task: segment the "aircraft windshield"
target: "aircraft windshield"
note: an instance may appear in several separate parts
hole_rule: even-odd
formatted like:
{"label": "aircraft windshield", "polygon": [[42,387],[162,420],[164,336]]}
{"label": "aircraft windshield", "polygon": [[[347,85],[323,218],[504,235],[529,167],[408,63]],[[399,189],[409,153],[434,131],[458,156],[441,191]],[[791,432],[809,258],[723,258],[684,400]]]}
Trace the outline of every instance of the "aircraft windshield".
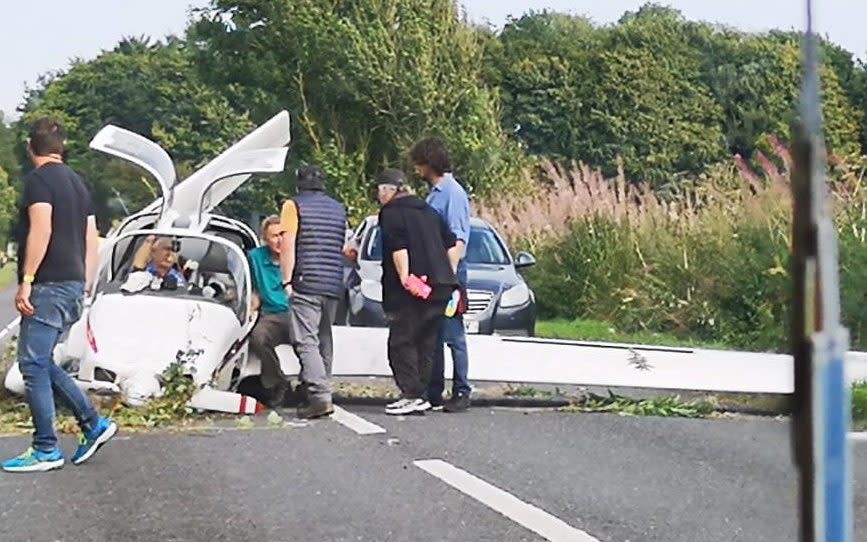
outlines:
{"label": "aircraft windshield", "polygon": [[113,249],[111,264],[111,281],[105,272],[100,278],[96,293],[121,293],[129,295],[152,295],[164,297],[202,300],[221,304],[232,309],[243,322],[246,317],[246,267],[240,256],[223,244],[196,237],[147,235],[139,235],[120,239]]}

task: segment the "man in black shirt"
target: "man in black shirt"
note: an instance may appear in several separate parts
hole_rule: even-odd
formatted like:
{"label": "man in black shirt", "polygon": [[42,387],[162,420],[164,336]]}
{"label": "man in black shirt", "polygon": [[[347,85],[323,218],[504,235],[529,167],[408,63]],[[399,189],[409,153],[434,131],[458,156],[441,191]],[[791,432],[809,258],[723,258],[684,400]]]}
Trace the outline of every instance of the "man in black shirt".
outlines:
{"label": "man in black shirt", "polygon": [[[426,411],[432,407],[425,396],[430,379],[439,327],[448,301],[458,284],[455,272],[460,255],[456,247],[456,238],[438,214],[423,200],[407,192],[404,173],[395,169],[387,169],[378,178],[379,199],[383,206],[378,217],[383,239],[382,276],[383,307],[389,324],[388,355],[395,380],[401,391],[401,399],[386,406],[386,414],[403,415]],[[413,284],[415,279],[424,280],[431,289],[426,298],[418,286]]]}
{"label": "man in black shirt", "polygon": [[81,443],[72,458],[74,464],[81,464],[92,456],[99,447],[116,434],[117,426],[112,420],[99,416],[90,400],[75,384],[70,375],[52,361],[53,351],[59,339],[81,315],[85,290],[89,290],[96,270],[98,235],[91,196],[82,179],[62,161],[66,137],[60,123],[52,119],[43,118],[36,121],[31,129],[27,151],[35,167],[25,178],[22,202],[19,213],[18,256],[19,289],[14,303],[21,316],[18,350],[18,363],[26,384],[26,398],[33,418],[34,430],[32,447],[26,453],[2,463],[3,470],[14,472],[31,472],[52,470],[64,466],[64,455],[58,446],[54,426],[55,411],[54,394],[73,411],[82,432]]}

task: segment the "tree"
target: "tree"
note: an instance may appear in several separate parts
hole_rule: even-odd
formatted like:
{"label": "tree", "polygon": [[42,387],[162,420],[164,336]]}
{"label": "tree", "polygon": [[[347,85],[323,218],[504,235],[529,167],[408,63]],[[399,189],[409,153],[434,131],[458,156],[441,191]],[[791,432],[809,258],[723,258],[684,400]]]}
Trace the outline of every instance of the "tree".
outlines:
{"label": "tree", "polygon": [[[767,136],[775,135],[788,140],[799,93],[801,66],[800,37],[794,33],[747,34],[729,30],[714,34],[704,45],[705,62],[704,71],[706,84],[711,88],[714,98],[724,110],[723,132],[729,152],[749,159],[757,149],[761,149]],[[859,150],[859,127],[863,119],[863,112],[849,101],[837,71],[841,66],[839,57],[823,65],[821,73],[823,92],[823,113],[825,117],[825,136],[829,151],[838,154],[850,154]]]}
{"label": "tree", "polygon": [[[514,131],[531,152],[553,158],[582,160],[613,174],[619,157],[630,179],[650,181],[655,187],[675,182],[680,173],[699,175],[706,167],[736,153],[750,160],[757,150],[765,150],[771,135],[788,140],[800,84],[800,35],[792,33],[749,34],[704,23],[687,21],[678,11],[648,3],[635,12],[627,12],[613,27],[595,27],[584,18],[546,12],[529,14],[509,22],[486,54],[488,84],[500,81],[504,102],[503,128]],[[824,43],[825,63],[822,73],[826,135],[829,151],[843,155],[857,152],[867,140],[863,114],[867,103],[867,71],[839,47]]]}
{"label": "tree", "polygon": [[628,13],[614,27],[594,28],[585,19],[549,13],[531,14],[509,24],[501,35],[503,46],[501,57],[496,59],[503,77],[507,126],[514,122],[521,137],[532,151],[560,158],[579,159],[601,167],[608,173],[614,173],[618,159],[622,160],[628,177],[660,185],[668,183],[676,173],[695,172],[725,156],[721,128],[722,113],[702,79],[702,52],[694,45],[701,36],[701,28],[684,20],[679,12],[650,5],[634,13]]}
{"label": "tree", "polygon": [[14,175],[18,174],[20,167],[17,153],[20,151],[16,136],[14,129],[7,125],[3,112],[0,110],[0,168],[4,169],[8,174]]}
{"label": "tree", "polygon": [[[14,180],[21,172],[18,155],[23,145],[18,145],[15,130],[6,124],[3,114],[0,111],[0,243],[11,236],[11,227],[15,219],[15,203],[17,199],[17,191],[15,187]],[[5,250],[5,245],[0,246],[0,251]]]}
{"label": "tree", "polygon": [[356,218],[370,207],[370,179],[385,165],[405,165],[405,151],[415,139],[428,133],[439,133],[448,141],[455,155],[458,171],[477,192],[487,193],[517,177],[515,171],[521,155],[501,130],[497,92],[484,84],[481,60],[481,36],[459,18],[452,0],[285,1],[277,3],[264,0],[233,1],[216,0],[210,8],[201,12],[191,31],[191,40],[199,45],[200,65],[212,83],[236,85],[257,116],[268,114],[278,108],[289,107],[297,121],[295,160],[321,162],[334,182],[334,188]]}
{"label": "tree", "polygon": [[547,12],[532,12],[517,19],[509,19],[497,41],[491,41],[486,51],[486,63],[489,68],[488,81],[491,86],[500,85],[503,98],[503,127],[517,135],[531,153],[545,155],[551,158],[576,158],[576,147],[589,136],[582,120],[582,110],[592,92],[584,83],[593,56],[598,53],[599,42],[598,35],[589,21],[583,18]]}
{"label": "tree", "polygon": [[165,43],[152,43],[146,38],[124,39],[113,49],[90,61],[76,60],[67,72],[43,77],[38,88],[28,93],[19,129],[25,130],[29,122],[43,115],[54,115],[64,122],[68,135],[69,163],[81,172],[94,186],[99,217],[104,225],[126,210],[135,211],[153,200],[159,190],[144,172],[122,162],[89,151],[88,142],[105,125],[111,123],[153,139],[168,150],[180,172],[185,173],[206,162],[251,130],[253,126],[245,111],[214,88],[203,83],[198,77],[185,42],[172,38]]}
{"label": "tree", "polygon": [[[0,166],[0,240],[4,240],[8,238],[9,232],[9,226],[13,219],[15,212],[15,202],[16,200],[15,191],[10,182],[8,175],[4,169]],[[0,250],[5,252],[5,244]]]}

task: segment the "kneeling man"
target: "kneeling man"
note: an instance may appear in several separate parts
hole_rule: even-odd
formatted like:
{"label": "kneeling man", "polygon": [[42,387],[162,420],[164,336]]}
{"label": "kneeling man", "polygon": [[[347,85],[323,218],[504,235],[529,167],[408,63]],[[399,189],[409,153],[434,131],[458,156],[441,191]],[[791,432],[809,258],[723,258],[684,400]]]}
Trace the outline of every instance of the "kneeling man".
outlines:
{"label": "kneeling man", "polygon": [[282,285],[282,277],[279,261],[282,231],[279,216],[270,216],[262,222],[262,240],[265,245],[252,250],[248,255],[251,269],[255,294],[253,307],[260,312],[259,319],[251,334],[250,343],[251,350],[261,361],[261,381],[268,397],[265,403],[272,407],[281,406],[289,386],[288,378],[283,374],[275,348],[282,344],[291,344],[290,329],[290,301]]}

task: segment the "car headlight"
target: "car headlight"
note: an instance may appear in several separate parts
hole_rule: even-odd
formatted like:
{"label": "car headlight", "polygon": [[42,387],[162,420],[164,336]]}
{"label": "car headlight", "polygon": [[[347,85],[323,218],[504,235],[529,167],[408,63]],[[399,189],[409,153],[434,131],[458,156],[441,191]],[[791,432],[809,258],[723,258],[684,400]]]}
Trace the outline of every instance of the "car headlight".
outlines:
{"label": "car headlight", "polygon": [[361,292],[364,297],[372,301],[378,302],[382,302],[382,287],[381,282],[366,279],[361,282]]}
{"label": "car headlight", "polygon": [[514,286],[504,292],[501,297],[500,302],[500,307],[513,307],[525,304],[530,300],[530,293],[529,289],[525,283],[521,283]]}

